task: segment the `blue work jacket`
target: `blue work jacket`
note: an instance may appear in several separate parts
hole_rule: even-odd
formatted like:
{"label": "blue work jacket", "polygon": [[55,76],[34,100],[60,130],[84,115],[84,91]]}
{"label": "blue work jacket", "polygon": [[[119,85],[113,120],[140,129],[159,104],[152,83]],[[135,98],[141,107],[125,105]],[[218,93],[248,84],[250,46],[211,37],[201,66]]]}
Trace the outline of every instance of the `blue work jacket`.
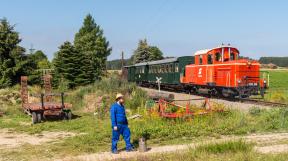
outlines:
{"label": "blue work jacket", "polygon": [[111,105],[110,112],[110,116],[112,125],[112,129],[114,126],[121,125],[127,125],[128,123],[125,110],[124,106],[117,103],[115,103]]}

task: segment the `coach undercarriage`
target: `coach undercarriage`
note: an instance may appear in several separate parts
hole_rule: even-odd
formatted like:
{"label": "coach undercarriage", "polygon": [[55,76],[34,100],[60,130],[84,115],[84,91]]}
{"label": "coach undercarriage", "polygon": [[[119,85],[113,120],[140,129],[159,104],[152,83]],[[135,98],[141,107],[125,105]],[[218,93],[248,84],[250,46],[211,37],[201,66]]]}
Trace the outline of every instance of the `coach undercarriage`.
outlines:
{"label": "coach undercarriage", "polygon": [[[160,89],[170,90],[175,91],[188,93],[197,94],[207,94],[209,95],[222,97],[229,98],[233,98],[237,97],[241,98],[245,98],[249,97],[253,95],[259,95],[259,94],[263,97],[265,92],[264,88],[260,88],[259,86],[249,86],[229,87],[213,86],[209,85],[205,86],[205,85],[185,84],[169,84],[164,83],[160,84]],[[156,82],[152,82],[143,81],[139,82],[136,82],[139,86],[151,88],[158,88],[158,84]]]}

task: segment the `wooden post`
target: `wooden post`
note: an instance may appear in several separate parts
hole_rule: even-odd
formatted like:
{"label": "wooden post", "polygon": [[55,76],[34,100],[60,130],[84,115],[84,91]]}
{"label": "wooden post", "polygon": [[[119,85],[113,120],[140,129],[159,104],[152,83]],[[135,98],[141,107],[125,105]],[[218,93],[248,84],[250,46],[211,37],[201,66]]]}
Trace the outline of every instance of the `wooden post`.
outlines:
{"label": "wooden post", "polygon": [[45,100],[46,102],[50,102],[52,101],[52,97],[51,95],[52,91],[51,80],[52,76],[50,74],[46,74],[43,79],[44,79],[44,86],[46,97],[45,95]]}
{"label": "wooden post", "polygon": [[21,76],[21,94],[22,106],[23,108],[25,103],[26,105],[28,102],[28,83],[27,85],[28,77],[26,76]]}

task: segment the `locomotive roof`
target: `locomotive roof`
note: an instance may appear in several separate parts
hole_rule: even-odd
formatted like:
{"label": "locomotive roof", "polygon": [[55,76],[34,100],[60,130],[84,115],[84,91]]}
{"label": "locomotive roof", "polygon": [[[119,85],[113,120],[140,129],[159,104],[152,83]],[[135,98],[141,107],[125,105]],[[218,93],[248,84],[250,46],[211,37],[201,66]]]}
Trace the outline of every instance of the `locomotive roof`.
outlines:
{"label": "locomotive roof", "polygon": [[197,55],[201,55],[206,54],[210,51],[215,49],[224,48],[231,47],[229,48],[234,48],[236,47],[229,46],[223,45],[225,46],[221,46],[214,48],[209,49],[205,49],[197,51],[196,51],[194,55],[196,56]]}

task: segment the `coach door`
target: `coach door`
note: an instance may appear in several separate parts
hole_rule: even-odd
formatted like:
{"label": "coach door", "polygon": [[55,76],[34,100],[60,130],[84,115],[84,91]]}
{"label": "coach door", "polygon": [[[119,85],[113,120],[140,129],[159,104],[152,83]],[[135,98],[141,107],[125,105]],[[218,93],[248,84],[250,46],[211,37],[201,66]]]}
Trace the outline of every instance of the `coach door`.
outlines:
{"label": "coach door", "polygon": [[135,81],[135,67],[130,67],[129,70],[129,75],[128,73],[130,81],[133,82]]}

